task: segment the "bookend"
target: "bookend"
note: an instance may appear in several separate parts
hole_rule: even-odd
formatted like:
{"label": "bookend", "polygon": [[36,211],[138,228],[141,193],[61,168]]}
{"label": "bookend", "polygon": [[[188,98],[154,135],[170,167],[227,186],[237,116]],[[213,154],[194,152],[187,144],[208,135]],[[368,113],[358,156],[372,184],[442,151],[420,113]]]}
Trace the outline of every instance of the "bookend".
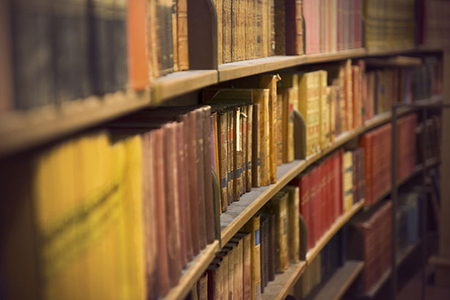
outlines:
{"label": "bookend", "polygon": [[218,70],[217,43],[217,17],[213,3],[209,0],[188,0],[188,34],[189,38],[188,42],[189,46],[189,70]]}
{"label": "bookend", "polygon": [[303,117],[300,112],[296,109],[294,109],[294,158],[297,160],[306,159],[306,125]]}

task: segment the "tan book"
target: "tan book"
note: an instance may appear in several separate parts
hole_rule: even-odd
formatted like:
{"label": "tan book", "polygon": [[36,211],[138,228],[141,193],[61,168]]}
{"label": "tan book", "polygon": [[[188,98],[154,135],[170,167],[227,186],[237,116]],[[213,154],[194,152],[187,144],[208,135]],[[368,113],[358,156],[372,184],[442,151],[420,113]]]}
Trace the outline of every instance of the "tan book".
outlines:
{"label": "tan book", "polygon": [[262,171],[261,166],[261,120],[260,122],[261,114],[261,104],[256,102],[253,106],[252,141],[252,158],[251,163],[252,177],[252,186],[257,187],[261,186],[261,175]]}
{"label": "tan book", "polygon": [[254,0],[245,0],[246,6],[245,19],[246,17],[245,23],[246,21],[245,28],[245,59],[247,60],[255,58],[254,50],[254,13]]}
{"label": "tan book", "polygon": [[267,208],[269,212],[275,215],[275,235],[276,245],[275,266],[275,270],[277,273],[281,273],[285,272],[287,268],[289,263],[288,256],[288,243],[287,208],[287,201],[289,195],[285,192],[279,192],[267,203]]}
{"label": "tan book", "polygon": [[[187,0],[177,0],[177,16],[178,38],[178,67],[179,71],[189,70],[189,64],[188,29],[188,19],[187,4]],[[222,1],[218,0],[216,1]]]}
{"label": "tan book", "polygon": [[247,4],[245,0],[239,0],[238,3],[239,6],[238,11],[239,9],[238,16],[238,61],[242,61],[246,59],[246,24],[247,18],[246,14]]}
{"label": "tan book", "polygon": [[294,161],[294,136],[293,129],[294,131],[293,116],[293,112],[294,106],[293,102],[295,95],[293,88],[279,88],[278,90],[281,96],[282,106],[281,110],[282,120],[282,147],[283,163],[288,163]]}
{"label": "tan book", "polygon": [[208,274],[206,271],[200,278],[197,283],[197,289],[198,299],[201,300],[207,300],[208,298]]}
{"label": "tan book", "polygon": [[176,71],[175,72],[179,70],[178,47],[178,29],[177,20],[178,22],[177,15],[177,0],[172,0],[172,7],[171,11],[172,23],[172,30],[173,50],[173,71]]}
{"label": "tan book", "polygon": [[252,167],[253,142],[252,144],[253,136],[253,105],[248,105],[247,108],[247,117],[246,119],[247,123],[246,128],[247,126],[246,144],[247,148],[246,155],[246,164],[247,162],[246,169],[247,174],[246,177],[246,190],[248,193],[251,189],[252,185],[252,181],[253,175]]}
{"label": "tan book", "polygon": [[278,117],[277,124],[277,164],[278,166],[282,164],[283,162],[283,152],[287,150],[286,149],[283,145],[283,130],[285,129],[283,117],[284,117],[283,112],[283,98],[281,94],[277,94],[277,119]]}
{"label": "tan book", "polygon": [[217,38],[218,58],[218,63],[219,65],[225,62],[223,57],[224,53],[223,48],[224,35],[223,30],[224,28],[223,23],[224,10],[223,12],[224,4],[224,0],[214,0],[215,8],[216,8],[217,20]]}
{"label": "tan book", "polygon": [[235,260],[239,258],[236,257],[238,255],[236,249],[237,245],[229,243],[225,245],[221,251],[229,253],[228,254],[228,298],[225,299],[234,299],[236,298],[235,291],[235,286],[238,280],[238,278],[235,279]]}
{"label": "tan book", "polygon": [[345,84],[344,91],[345,95],[346,115],[346,130],[350,130],[354,128],[354,119],[353,96],[353,91],[352,68],[351,61],[352,60],[348,59],[345,64],[344,71],[344,76],[345,76],[344,80]]}
{"label": "tan book", "polygon": [[254,33],[255,39],[254,37],[255,49],[255,58],[259,58],[263,57],[262,53],[263,41],[262,42],[263,36],[263,4],[263,0],[254,0]]}
{"label": "tan book", "polygon": [[241,126],[241,121],[240,107],[235,107],[233,110],[233,117],[234,129],[232,134],[233,142],[233,174],[233,201],[238,201],[240,198],[242,187],[242,158],[243,156],[241,139],[242,141]]}
{"label": "tan book", "polygon": [[239,4],[240,0],[231,0],[231,61],[234,62],[239,61],[239,42],[240,44],[239,37]]}
{"label": "tan book", "polygon": [[269,159],[270,183],[276,183],[277,177],[277,135],[277,98],[277,82],[281,79],[279,75],[260,75],[260,84],[261,88],[265,89],[269,89],[269,120],[268,118],[269,126]]}
{"label": "tan book", "polygon": [[241,108],[241,130],[242,136],[241,140],[242,148],[242,175],[241,173],[242,180],[242,184],[241,195],[245,193],[247,190],[247,148],[248,150],[247,143],[247,136],[248,132],[247,127],[248,106],[244,104]]}
{"label": "tan book", "polygon": [[228,125],[228,117],[227,119],[228,114],[226,112],[220,111],[218,115],[219,139],[218,138],[219,144],[219,148],[218,146],[219,154],[218,158],[219,164],[219,172],[218,176],[220,181],[221,191],[221,205],[222,211],[226,211],[228,207],[228,162],[227,158],[228,152],[228,144],[227,146],[228,141],[227,134],[228,128],[227,123]]}
{"label": "tan book", "polygon": [[232,293],[232,298],[235,299],[242,300],[243,294],[243,248],[242,241],[238,238],[232,238],[228,244],[227,242],[225,249],[233,249],[234,255],[233,281],[233,285],[234,285]]}
{"label": "tan book", "polygon": [[230,292],[229,289],[229,277],[230,279],[229,272],[229,263],[235,264],[234,263],[234,261],[230,261],[230,259],[229,252],[225,251],[218,252],[215,256],[222,259],[221,265],[222,263],[222,299],[229,299]]}
{"label": "tan book", "polygon": [[251,238],[251,234],[247,232],[239,232],[235,235],[241,238],[243,245],[243,300],[251,300],[252,291],[251,286],[252,270],[252,260],[251,256],[252,250]]}
{"label": "tan book", "polygon": [[314,72],[304,73],[299,78],[299,98],[298,107],[300,112],[305,120],[306,126],[306,152],[307,156],[317,152],[319,144],[319,116],[320,90],[319,71]]}
{"label": "tan book", "polygon": [[287,205],[288,217],[287,216],[288,224],[288,245],[289,263],[297,263],[300,259],[300,241],[299,216],[299,190],[298,186],[287,186],[282,189],[288,194],[288,201]]}
{"label": "tan book", "polygon": [[328,88],[327,86],[327,97],[329,109],[329,121],[330,119],[329,128],[329,141],[328,141],[330,144],[334,142],[335,138],[336,122],[336,111],[335,100],[336,94],[334,90],[337,87],[333,86],[329,86]]}
{"label": "tan book", "polygon": [[252,263],[251,290],[252,300],[261,300],[261,282],[260,259],[260,216],[257,214],[250,219],[244,227],[244,230],[250,232],[251,236],[251,241],[252,249],[251,251]]}
{"label": "tan book", "polygon": [[223,53],[222,55],[223,59],[223,63],[228,63],[232,61],[232,0],[223,0],[222,32],[223,40],[222,49]]}
{"label": "tan book", "polygon": [[270,18],[268,7],[269,7],[269,0],[262,0],[261,9],[261,29],[262,33],[261,40],[261,57],[266,57],[269,55],[268,52],[268,45],[270,42],[269,33],[269,29],[268,31]]}
{"label": "tan book", "polygon": [[352,208],[353,204],[353,181],[352,162],[353,164],[352,157],[352,152],[350,151],[346,151],[343,156],[343,208],[344,212],[348,211]]}
{"label": "tan book", "polygon": [[319,102],[320,108],[320,112],[319,116],[320,120],[319,122],[320,126],[320,136],[319,143],[321,149],[325,149],[327,145],[329,138],[329,109],[327,93],[327,71],[322,70],[319,71],[320,81],[320,98]]}
{"label": "tan book", "polygon": [[261,185],[270,185],[270,154],[269,150],[270,146],[269,132],[270,128],[269,113],[269,89],[253,89],[253,99],[254,103],[260,103],[260,112],[259,116],[260,126],[260,169]]}

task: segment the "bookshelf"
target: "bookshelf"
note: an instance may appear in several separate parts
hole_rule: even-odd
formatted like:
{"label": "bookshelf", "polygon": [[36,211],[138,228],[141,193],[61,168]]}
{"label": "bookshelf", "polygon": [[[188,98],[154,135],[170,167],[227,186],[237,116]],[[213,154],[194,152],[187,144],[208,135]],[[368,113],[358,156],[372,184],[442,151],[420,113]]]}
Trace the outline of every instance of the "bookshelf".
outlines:
{"label": "bookshelf", "polygon": [[313,296],[307,298],[310,300],[337,300],[341,299],[352,284],[358,276],[362,271],[364,267],[364,262],[360,261],[352,260],[348,260],[345,264],[336,271],[323,285],[319,286],[320,288],[317,293],[313,293]]}
{"label": "bookshelf", "polygon": [[327,243],[364,205],[364,199],[355,204],[352,209],[339,217],[334,223],[331,228],[329,228],[319,241],[317,241],[315,246],[306,253],[306,260],[299,263],[290,265],[285,273],[280,274],[276,274],[274,282],[269,283],[262,295],[263,299],[275,299],[280,300],[284,299],[307,267],[320,252]]}

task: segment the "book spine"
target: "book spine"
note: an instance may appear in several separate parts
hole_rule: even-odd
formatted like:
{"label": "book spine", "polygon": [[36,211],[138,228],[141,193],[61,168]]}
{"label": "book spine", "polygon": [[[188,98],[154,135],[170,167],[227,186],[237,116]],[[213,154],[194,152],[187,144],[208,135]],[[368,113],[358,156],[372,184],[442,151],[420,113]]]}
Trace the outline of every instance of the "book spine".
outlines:
{"label": "book spine", "polygon": [[252,295],[251,299],[261,300],[261,283],[260,260],[260,217],[261,216],[257,215],[252,217],[252,219],[243,227],[251,233],[251,238],[252,250],[251,254],[252,260],[252,270],[251,291]]}
{"label": "book spine", "polygon": [[289,259],[290,263],[297,263],[300,258],[300,241],[299,216],[300,208],[299,206],[300,192],[298,187],[288,186],[287,185],[286,190],[288,193],[288,214],[287,218],[288,224],[288,241]]}
{"label": "book spine", "polygon": [[253,109],[254,105],[248,105],[247,108],[247,135],[246,137],[247,141],[246,146],[247,144],[247,150],[246,154],[247,154],[246,160],[247,162],[247,166],[246,168],[247,172],[246,181],[247,179],[246,188],[246,192],[250,192],[252,185],[253,172],[252,168],[253,152],[253,142],[252,144],[253,136]]}
{"label": "book spine", "polygon": [[304,28],[303,7],[303,0],[296,0],[295,2],[296,14],[295,12],[296,32],[296,50],[295,54],[298,55],[303,55],[304,53]]}
{"label": "book spine", "polygon": [[[188,19],[187,0],[177,0],[177,20],[178,42],[178,71],[184,71],[189,69],[189,58],[188,35]],[[219,4],[218,13],[218,31],[221,26],[222,22],[221,15],[221,11],[219,12],[220,5]],[[219,50],[221,50],[220,43],[220,36],[221,30],[218,34],[219,44]],[[218,4],[222,2],[218,0]]]}
{"label": "book spine", "polygon": [[269,53],[268,51],[269,56],[271,56],[275,55],[275,49],[276,47],[275,42],[276,44],[275,35],[275,0],[269,0],[269,9],[270,17],[269,30],[270,36]]}
{"label": "book spine", "polygon": [[172,0],[171,18],[172,22],[172,40],[173,50],[172,48],[173,56],[173,71],[178,71],[179,65],[178,66],[179,61],[178,54],[178,34],[177,13],[177,0]]}
{"label": "book spine", "polygon": [[166,205],[166,215],[167,241],[167,245],[169,264],[169,272],[170,286],[172,287],[178,284],[179,277],[181,270],[181,262],[180,258],[181,254],[180,241],[180,232],[178,198],[178,190],[174,188],[178,185],[177,178],[178,167],[176,161],[176,152],[172,150],[176,148],[176,131],[178,126],[174,124],[169,124],[164,127],[164,148],[165,170],[165,183]]}
{"label": "book spine", "polygon": [[178,126],[176,132],[176,153],[177,175],[176,173],[178,184],[178,209],[180,244],[180,254],[181,268],[185,267],[188,261],[187,256],[187,228],[190,224],[186,224],[186,192],[184,189],[185,185],[186,177],[184,177],[185,173],[184,148],[184,123],[180,123],[181,126]]}
{"label": "book spine", "polygon": [[203,123],[204,125],[203,116],[203,112],[201,108],[195,110],[196,118],[196,127],[195,131],[196,141],[196,159],[197,181],[197,191],[198,201],[197,206],[199,222],[199,241],[200,249],[204,249],[207,243],[206,240],[206,226],[205,203],[205,184],[203,172],[205,171],[204,166],[204,138]]}
{"label": "book spine", "polygon": [[248,150],[247,143],[247,136],[248,132],[247,125],[248,107],[249,106],[245,105],[241,107],[241,119],[240,117],[241,125],[241,130],[242,164],[242,173],[241,178],[242,176],[242,182],[241,195],[243,195],[247,190],[247,175],[248,177],[247,168],[247,148]]}
{"label": "book spine", "polygon": [[293,39],[288,34],[288,29],[290,29],[290,34],[292,35],[293,30],[285,25],[288,23],[288,16],[285,10],[285,4],[292,0],[287,1],[281,0],[274,0],[275,10],[275,55],[285,55],[289,53],[286,51],[287,45],[286,47],[286,42]]}
{"label": "book spine", "polygon": [[231,61],[234,62],[239,61],[239,55],[238,51],[239,47],[239,0],[231,0]]}
{"label": "book spine", "polygon": [[234,201],[235,197],[234,198],[236,188],[235,185],[235,175],[237,171],[235,163],[236,157],[236,143],[235,145],[236,136],[235,117],[236,117],[234,108],[229,111],[229,123],[228,123],[230,127],[229,129],[230,133],[229,140],[229,147],[230,151],[229,154],[230,176],[230,184],[229,197],[230,203]]}
{"label": "book spine", "polygon": [[206,271],[198,281],[197,286],[197,288],[198,300],[207,300],[208,298],[208,274]]}
{"label": "book spine", "polygon": [[240,108],[236,108],[233,112],[234,116],[234,141],[233,139],[234,145],[234,167],[233,192],[234,190],[233,197],[233,201],[239,201],[240,197],[240,193],[242,186],[242,158],[241,137],[242,139],[241,133]]}
{"label": "book spine", "polygon": [[261,282],[260,289],[261,287],[260,293],[264,293],[265,282],[266,278],[265,267],[265,262],[266,250],[267,250],[265,246],[265,233],[267,229],[267,218],[264,216],[261,217],[260,232],[261,235],[260,240],[261,244],[260,247],[260,262],[259,260],[260,265],[259,266],[261,274]]}
{"label": "book spine", "polygon": [[283,162],[283,157],[284,151],[287,151],[286,147],[283,147],[284,130],[286,126],[283,125],[285,125],[283,121],[283,95],[281,94],[277,94],[277,164],[278,166],[282,164]]}
{"label": "book spine", "polygon": [[245,55],[246,53],[246,17],[246,2],[245,0],[241,0],[237,2],[239,6],[238,9],[238,61],[242,61],[246,59]]}
{"label": "book spine", "polygon": [[227,63],[232,62],[232,0],[223,0],[223,14],[222,25],[223,45],[222,43],[223,53],[222,55],[223,59],[223,63]]}
{"label": "book spine", "polygon": [[[173,42],[172,19],[172,15],[173,5],[172,0],[157,0],[157,13],[159,33],[158,35],[159,39],[159,61],[160,71],[161,75],[166,75],[174,71],[174,52],[173,54],[174,47]],[[141,29],[134,29],[142,32],[142,28],[146,28],[143,23]],[[145,39],[141,42],[145,44]],[[145,8],[143,11],[145,12]]]}
{"label": "book spine", "polygon": [[245,59],[251,59],[255,58],[255,48],[254,43],[255,45],[254,36],[255,38],[254,29],[254,14],[255,14],[253,6],[254,4],[254,0],[246,0],[245,25]]}
{"label": "book spine", "polygon": [[213,193],[212,189],[211,162],[211,124],[210,120],[211,116],[211,109],[208,105],[203,108],[203,151],[204,155],[203,158],[204,189],[206,229],[206,243],[209,244],[213,243],[215,239],[214,212]]}
{"label": "book spine", "polygon": [[230,280],[229,271],[230,270],[229,266],[230,262],[232,264],[235,262],[231,261],[230,261],[229,257],[228,252],[220,252],[215,256],[222,259],[221,265],[222,273],[222,299],[229,299],[228,297],[230,296],[230,292],[229,287],[230,289],[229,280]]}
{"label": "book spine", "polygon": [[263,54],[263,22],[263,0],[254,0],[255,24],[255,31],[254,29],[255,37],[255,58],[259,58],[264,57]]}
{"label": "book spine", "polygon": [[219,163],[219,167],[221,190],[221,198],[222,202],[221,204],[223,212],[227,210],[228,206],[228,186],[227,173],[228,175],[227,156],[228,149],[227,142],[227,114],[225,113],[218,116],[218,120],[220,131],[219,135],[220,137],[219,157],[220,155]]}
{"label": "book spine", "polygon": [[214,263],[207,268],[208,280],[207,291],[208,295],[207,299],[222,299],[223,283],[223,277],[221,265],[217,263]]}
{"label": "book spine", "polygon": [[261,103],[254,103],[253,106],[252,139],[252,186],[257,187],[261,186],[261,175],[262,171],[261,164],[261,121]]}
{"label": "book spine", "polygon": [[193,256],[197,255],[200,251],[200,235],[199,200],[198,177],[197,173],[198,171],[196,162],[198,158],[197,143],[198,143],[196,126],[197,122],[197,116],[195,111],[188,113],[187,126],[187,137],[190,144],[187,148],[187,158],[188,168],[187,166],[188,173],[190,208],[191,225]]}
{"label": "book spine", "polygon": [[[180,183],[181,184],[185,194],[184,207],[185,212],[184,212],[186,228],[186,249],[187,261],[192,260],[194,256],[193,241],[194,237],[193,232],[194,227],[191,213],[191,204],[193,195],[190,194],[190,190],[189,183],[190,185],[188,166],[188,148],[190,147],[189,132],[189,118],[188,114],[184,114],[182,119],[183,125],[183,144],[182,149],[180,154],[181,158],[180,177],[182,177]],[[181,195],[183,192],[180,192]]]}
{"label": "book spine", "polygon": [[[111,64],[113,65],[113,83],[112,85],[113,91],[124,90],[128,89],[128,69],[127,36],[127,19],[126,15],[127,7],[127,0],[116,0],[114,3],[114,8],[112,30],[115,33],[112,35],[113,45],[113,52]],[[86,94],[87,97],[89,91]],[[148,61],[148,54],[147,59]]]}

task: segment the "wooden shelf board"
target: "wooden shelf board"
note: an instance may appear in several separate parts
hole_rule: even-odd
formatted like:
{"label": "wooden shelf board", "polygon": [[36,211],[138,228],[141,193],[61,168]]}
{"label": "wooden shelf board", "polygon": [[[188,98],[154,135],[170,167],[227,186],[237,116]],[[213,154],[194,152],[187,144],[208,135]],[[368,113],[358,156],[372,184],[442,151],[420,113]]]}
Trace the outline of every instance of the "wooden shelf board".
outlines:
{"label": "wooden shelf board", "polygon": [[325,62],[330,62],[334,61],[347,59],[352,58],[357,58],[364,57],[366,54],[366,50],[363,48],[359,49],[356,49],[341,51],[330,53],[323,53],[306,55],[306,64],[320,63]]}
{"label": "wooden shelf board", "polygon": [[289,293],[291,288],[298,280],[303,273],[306,268],[306,261],[301,261],[301,262],[289,265],[288,269],[282,274],[276,274],[274,281],[268,283],[267,288],[266,286],[262,295],[262,300],[284,300]]}
{"label": "wooden shelf board", "polygon": [[305,61],[305,56],[270,56],[270,57],[248,60],[224,64],[219,66],[219,81],[222,82],[235,79],[277,70],[291,67],[303,64]]}
{"label": "wooden shelf board", "polygon": [[364,267],[364,262],[360,261],[352,260],[347,260],[345,264],[336,271],[321,287],[316,294],[311,297],[308,297],[309,300],[338,300],[342,298],[345,293],[355,280],[362,271]]}
{"label": "wooden shelf board", "polygon": [[320,252],[328,242],[353,216],[364,206],[365,200],[363,199],[358,202],[359,203],[354,204],[351,210],[341,215],[325,233],[316,243],[314,247],[307,252],[306,256],[306,260],[309,265],[313,260]]}
{"label": "wooden shelf board", "polygon": [[219,241],[217,240],[211,244],[206,247],[203,251],[192,260],[182,272],[178,285],[172,288],[169,292],[163,299],[166,300],[180,300],[185,298],[191,290],[194,284],[201,276],[211,262],[214,258],[216,253],[219,249]]}
{"label": "wooden shelf board", "polygon": [[191,92],[198,90],[217,83],[218,81],[218,75],[216,70],[188,70],[190,71],[175,72],[156,79],[151,83],[152,99],[152,104],[158,104],[165,100]]}
{"label": "wooden shelf board", "polygon": [[366,50],[367,56],[385,56],[402,54],[406,54],[416,52],[419,50],[416,47],[412,46],[410,47],[402,47],[386,49],[370,49]]}
{"label": "wooden shelf board", "polygon": [[305,160],[294,160],[293,162],[279,166],[277,170],[277,183],[268,186],[264,186],[256,188],[252,188],[252,191],[243,195],[238,202],[234,202],[228,207],[228,210],[220,215],[221,234],[222,244],[226,244],[247,222],[256,212],[292,179],[305,169],[306,165]]}
{"label": "wooden shelf board", "polygon": [[71,134],[96,125],[137,110],[150,105],[150,92],[147,90],[139,93],[133,92],[119,92],[101,97],[92,96],[83,100],[62,103],[60,107],[52,106],[30,110],[25,112],[13,112],[3,115],[0,119],[0,157],[25,150],[31,147],[38,146],[63,136]]}

